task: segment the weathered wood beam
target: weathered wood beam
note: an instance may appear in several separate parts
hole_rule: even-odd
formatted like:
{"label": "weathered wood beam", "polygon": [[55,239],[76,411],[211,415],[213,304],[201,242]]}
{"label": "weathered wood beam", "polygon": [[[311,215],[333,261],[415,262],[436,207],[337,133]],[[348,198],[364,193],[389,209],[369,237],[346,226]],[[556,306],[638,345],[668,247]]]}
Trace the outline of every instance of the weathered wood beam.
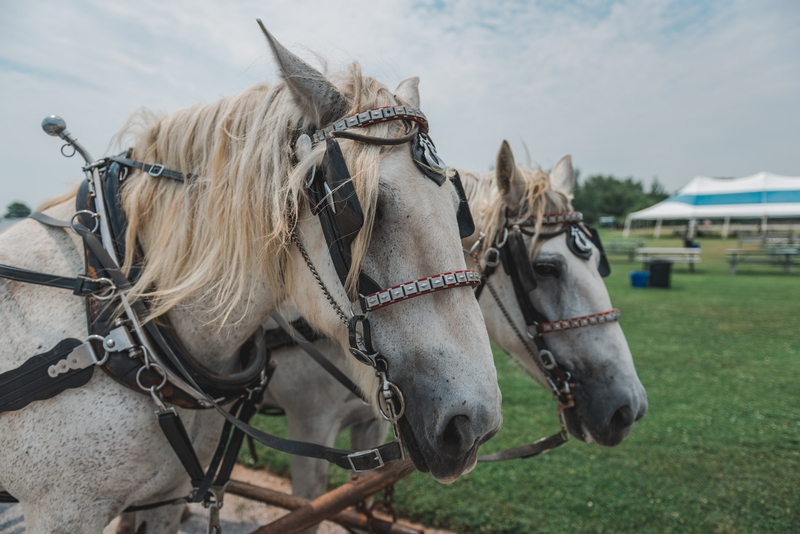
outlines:
{"label": "weathered wood beam", "polygon": [[[250,486],[255,490],[248,490],[248,495],[243,494],[248,485],[232,480],[227,489],[228,492],[294,510],[292,512],[256,530],[251,534],[296,534],[309,527],[317,524],[324,520],[331,520],[349,527],[366,528],[366,516],[344,511],[348,507],[352,506],[412,473],[415,469],[412,462],[406,459],[360,477],[320,496],[312,501]],[[373,528],[376,533],[387,534],[422,534],[417,530],[404,526],[376,519],[373,523]],[[339,521],[348,516],[357,523],[346,523]],[[275,499],[273,503],[266,498]],[[379,530],[379,523],[381,528],[389,530]]]}

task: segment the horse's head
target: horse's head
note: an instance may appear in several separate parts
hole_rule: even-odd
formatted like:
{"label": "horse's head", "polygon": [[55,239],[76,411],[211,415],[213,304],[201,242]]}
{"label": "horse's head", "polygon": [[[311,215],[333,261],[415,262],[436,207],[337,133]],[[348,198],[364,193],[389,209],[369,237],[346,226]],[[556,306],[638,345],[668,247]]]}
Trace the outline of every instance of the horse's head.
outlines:
{"label": "horse's head", "polygon": [[[581,439],[609,446],[617,445],[627,436],[633,423],[645,415],[647,408],[646,393],[636,373],[630,351],[602,279],[608,267],[599,248],[599,238],[580,223],[569,202],[574,177],[570,156],[564,156],[549,173],[516,166],[509,144],[504,141],[498,154],[494,177],[479,185],[483,198],[476,198],[475,187],[468,183],[479,221],[478,227],[487,234],[482,249],[483,257],[499,264],[489,281],[515,324],[516,333],[489,291],[483,291],[480,300],[491,338],[513,354],[527,372],[545,387],[551,389],[541,363],[550,364],[548,354],[538,364],[532,355],[543,349],[551,352],[559,369],[568,372],[575,406],[564,412],[570,432]],[[521,261],[510,269],[505,265],[520,257]],[[560,217],[545,217],[554,214],[567,214]],[[537,324],[543,335],[537,336]],[[574,319],[568,325],[564,319]]]}
{"label": "horse's head", "polygon": [[[294,108],[285,127],[296,132],[290,147],[294,163],[288,181],[301,185],[289,193],[290,220],[296,221],[284,271],[285,294],[308,322],[347,349],[360,347],[363,356],[389,366],[386,375],[404,396],[404,415],[399,421],[400,433],[417,468],[446,483],[474,467],[478,447],[496,433],[502,423],[499,389],[483,317],[472,292],[473,275],[449,279],[452,272],[465,269],[457,218],[460,197],[424,134],[427,128],[424,118],[398,120],[393,114],[407,108],[413,117],[419,104],[416,77],[401,83],[394,92],[373,79],[362,76],[356,65],[332,82],[267,35],[285,81],[276,98],[290,98]],[[374,399],[380,383],[374,367],[351,358],[351,375],[369,398]],[[349,338],[348,324],[352,315],[367,315],[372,347],[363,338],[362,324],[354,325],[356,339]],[[385,110],[384,120],[363,124],[360,113]]]}

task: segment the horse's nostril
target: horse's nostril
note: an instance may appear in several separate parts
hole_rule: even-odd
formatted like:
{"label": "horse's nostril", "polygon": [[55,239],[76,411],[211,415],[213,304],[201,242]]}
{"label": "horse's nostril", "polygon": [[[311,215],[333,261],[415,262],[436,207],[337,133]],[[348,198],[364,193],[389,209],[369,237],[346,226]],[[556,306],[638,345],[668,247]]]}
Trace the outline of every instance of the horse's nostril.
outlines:
{"label": "horse's nostril", "polygon": [[447,424],[442,435],[442,452],[451,457],[459,457],[468,449],[472,446],[472,441],[469,437],[469,431],[468,427],[469,421],[469,417],[464,415],[456,415]]}
{"label": "horse's nostril", "polygon": [[626,405],[621,407],[615,412],[611,418],[609,425],[614,431],[619,432],[631,426],[635,420],[634,414],[630,406]]}

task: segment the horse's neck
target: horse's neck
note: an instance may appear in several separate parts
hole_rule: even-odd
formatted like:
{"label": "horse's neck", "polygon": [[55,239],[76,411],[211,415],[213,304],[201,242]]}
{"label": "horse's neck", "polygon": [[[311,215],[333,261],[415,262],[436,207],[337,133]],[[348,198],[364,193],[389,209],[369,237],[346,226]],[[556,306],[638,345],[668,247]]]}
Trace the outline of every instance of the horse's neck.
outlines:
{"label": "horse's neck", "polygon": [[212,370],[218,372],[232,372],[238,364],[238,349],[275,310],[273,294],[263,284],[247,300],[237,303],[234,309],[227,317],[220,319],[217,311],[205,304],[201,298],[194,299],[169,311],[168,317],[179,339],[195,360]]}

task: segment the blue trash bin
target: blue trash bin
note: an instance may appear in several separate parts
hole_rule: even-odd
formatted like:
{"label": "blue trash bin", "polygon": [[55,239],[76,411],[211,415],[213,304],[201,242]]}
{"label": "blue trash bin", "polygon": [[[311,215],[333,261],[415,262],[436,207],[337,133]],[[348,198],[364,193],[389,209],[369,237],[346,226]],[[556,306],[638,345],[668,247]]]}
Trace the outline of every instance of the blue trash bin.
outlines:
{"label": "blue trash bin", "polygon": [[648,284],[650,273],[647,271],[635,271],[630,273],[631,283],[632,287],[639,287],[643,288],[648,286]]}

